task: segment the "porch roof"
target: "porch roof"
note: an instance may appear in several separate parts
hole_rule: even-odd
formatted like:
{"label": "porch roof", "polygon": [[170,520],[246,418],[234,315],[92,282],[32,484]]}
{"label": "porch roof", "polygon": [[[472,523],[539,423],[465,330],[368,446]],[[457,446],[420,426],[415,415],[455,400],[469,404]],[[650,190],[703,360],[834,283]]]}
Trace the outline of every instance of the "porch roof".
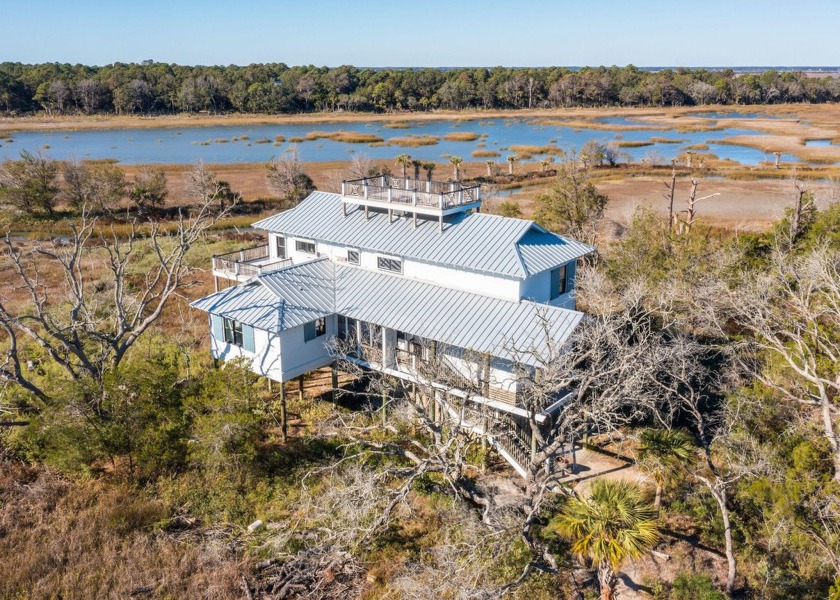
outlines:
{"label": "porch roof", "polygon": [[322,259],[299,264],[258,276],[254,281],[226,289],[193,302],[191,306],[210,313],[236,320],[263,330],[278,332],[333,314],[334,310],[334,299],[333,266],[328,260]]}
{"label": "porch roof", "polygon": [[335,268],[336,313],[450,345],[513,361],[536,365],[543,359],[556,354],[560,346],[568,340],[583,316],[580,312],[527,301],[516,302],[453,289],[407,278],[338,264]]}
{"label": "porch roof", "polygon": [[517,302],[449,288],[396,275],[333,263],[322,258],[260,276],[252,283],[232,287],[193,302],[192,306],[211,313],[234,319],[261,329],[277,332],[332,314],[338,314],[439,342],[512,361],[535,365],[543,358],[553,355],[570,337],[583,316],[580,312],[528,301]]}

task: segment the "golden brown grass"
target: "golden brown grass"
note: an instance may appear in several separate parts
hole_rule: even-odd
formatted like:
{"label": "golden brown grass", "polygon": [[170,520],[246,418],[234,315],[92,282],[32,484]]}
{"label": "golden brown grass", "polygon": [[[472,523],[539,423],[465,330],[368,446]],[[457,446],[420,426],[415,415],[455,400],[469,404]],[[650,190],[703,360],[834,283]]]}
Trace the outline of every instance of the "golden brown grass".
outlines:
{"label": "golden brown grass", "polygon": [[620,148],[632,148],[645,147],[654,145],[654,141],[633,141],[624,140],[615,142],[615,145]]}
{"label": "golden brown grass", "polygon": [[807,138],[785,135],[739,135],[717,140],[709,140],[713,143],[747,146],[761,150],[766,153],[781,152],[794,155],[802,160],[821,163],[833,163],[840,162],[840,146],[805,146],[806,139],[825,139],[820,137]]}
{"label": "golden brown grass", "polygon": [[683,139],[679,139],[659,137],[651,137],[649,141],[653,143],[670,144],[681,144],[686,142],[687,140]]}
{"label": "golden brown grass", "polygon": [[241,575],[247,572],[247,566],[239,553],[233,550],[224,532],[216,542],[190,536],[181,541],[170,535],[154,533],[155,524],[168,517],[172,510],[128,485],[95,481],[71,483],[45,470],[29,470],[6,463],[0,466],[0,522],[3,542],[0,546],[0,598],[128,598],[140,588],[150,586],[154,597],[241,598]]}
{"label": "golden brown grass", "polygon": [[502,155],[498,152],[490,150],[475,150],[470,154],[476,158],[487,158],[498,157]]}
{"label": "golden brown grass", "polygon": [[383,142],[384,138],[374,134],[339,130],[335,132],[312,131],[306,134],[305,139],[309,141],[321,139],[327,139],[338,142],[358,144]]}
{"label": "golden brown grass", "polygon": [[545,154],[559,156],[564,154],[564,151],[556,145],[551,144],[542,146],[532,145],[512,145],[505,149],[516,154],[521,159],[527,159],[531,158],[535,155]]}
{"label": "golden brown grass", "polygon": [[460,141],[464,142],[473,141],[479,139],[479,134],[472,132],[452,132],[444,135],[444,139],[448,141]]}
{"label": "golden brown grass", "polygon": [[398,123],[386,123],[382,125],[383,128],[392,129],[409,129],[412,127],[410,124],[397,122]]}
{"label": "golden brown grass", "polygon": [[388,144],[403,147],[415,147],[435,145],[438,144],[440,138],[436,136],[425,134],[419,135],[410,135],[399,137],[393,137],[388,140]]}

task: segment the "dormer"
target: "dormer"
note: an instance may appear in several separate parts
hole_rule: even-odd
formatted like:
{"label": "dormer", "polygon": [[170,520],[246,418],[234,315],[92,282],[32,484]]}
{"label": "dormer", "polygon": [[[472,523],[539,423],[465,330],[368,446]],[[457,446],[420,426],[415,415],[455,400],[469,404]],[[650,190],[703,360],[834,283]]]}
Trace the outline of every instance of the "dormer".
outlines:
{"label": "dormer", "polygon": [[343,181],[341,195],[343,215],[347,216],[348,206],[362,206],[367,219],[371,210],[386,211],[391,222],[395,213],[407,214],[411,216],[416,228],[418,215],[428,218],[436,218],[439,223],[439,231],[443,231],[445,217],[470,211],[478,211],[481,205],[480,184],[466,185],[460,182],[445,182],[380,175],[372,177]]}

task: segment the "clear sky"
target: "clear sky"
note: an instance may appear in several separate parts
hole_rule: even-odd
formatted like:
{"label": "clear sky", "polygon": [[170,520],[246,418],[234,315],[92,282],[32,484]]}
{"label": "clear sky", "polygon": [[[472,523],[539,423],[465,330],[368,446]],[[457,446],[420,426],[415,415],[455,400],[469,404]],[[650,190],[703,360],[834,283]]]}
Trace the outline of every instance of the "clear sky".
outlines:
{"label": "clear sky", "polygon": [[840,66],[840,0],[431,0],[421,2],[330,0],[0,0],[0,61],[85,63],[94,65],[150,59],[183,64],[246,64],[258,62],[283,62],[290,65],[423,66],[580,66],[584,65],[691,66]]}

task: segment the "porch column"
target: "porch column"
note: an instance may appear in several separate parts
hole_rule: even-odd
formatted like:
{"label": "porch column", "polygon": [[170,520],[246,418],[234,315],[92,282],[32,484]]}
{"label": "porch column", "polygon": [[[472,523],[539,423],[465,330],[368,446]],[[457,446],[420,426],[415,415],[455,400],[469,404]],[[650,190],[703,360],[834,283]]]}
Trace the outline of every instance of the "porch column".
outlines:
{"label": "porch column", "polygon": [[338,375],[337,364],[334,362],[331,367],[331,372],[332,400],[334,404],[337,401],[338,385]]}
{"label": "porch column", "polygon": [[280,382],[280,410],[281,432],[281,437],[283,443],[287,442],[287,412],[286,397],[285,382]]}

